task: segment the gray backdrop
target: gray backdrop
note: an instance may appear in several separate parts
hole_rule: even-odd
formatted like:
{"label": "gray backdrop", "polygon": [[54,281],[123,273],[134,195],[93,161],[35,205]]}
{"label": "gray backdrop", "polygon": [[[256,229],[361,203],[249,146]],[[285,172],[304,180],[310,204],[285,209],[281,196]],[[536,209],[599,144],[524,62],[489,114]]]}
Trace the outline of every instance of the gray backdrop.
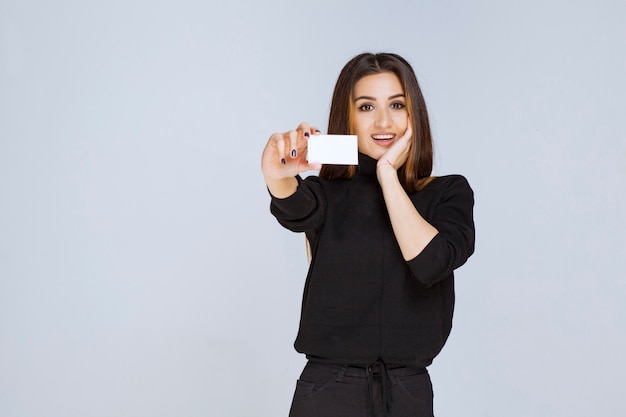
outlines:
{"label": "gray backdrop", "polygon": [[86,1],[0,0],[0,417],[286,416],[304,358],[293,350],[306,264],[303,237],[283,230],[268,213],[269,200],[259,168],[261,151],[270,133],[292,129],[303,120],[325,128],[331,92],[340,69],[349,58],[365,50],[402,53],[414,66],[429,105],[436,143],[436,174],[463,173],[475,189],[476,253],[457,273],[457,307],[452,337],[431,368],[438,416],[624,416],[626,256],[626,138],[626,3],[622,1],[328,1]]}

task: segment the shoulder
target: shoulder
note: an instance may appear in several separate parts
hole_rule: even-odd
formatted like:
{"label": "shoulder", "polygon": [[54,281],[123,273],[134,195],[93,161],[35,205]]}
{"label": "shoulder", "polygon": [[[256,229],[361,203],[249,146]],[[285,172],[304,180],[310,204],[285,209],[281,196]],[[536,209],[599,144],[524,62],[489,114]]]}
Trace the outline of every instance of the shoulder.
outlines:
{"label": "shoulder", "polygon": [[446,175],[442,176],[434,177],[434,182],[439,182],[445,184],[457,184],[461,183],[466,184],[469,186],[469,183],[466,177],[460,174],[449,174],[451,175]]}
{"label": "shoulder", "polygon": [[442,176],[432,177],[432,178],[426,187],[424,187],[423,191],[434,191],[438,192],[457,191],[468,191],[473,193],[472,189],[467,179],[463,175],[457,174],[451,174]]}
{"label": "shoulder", "polygon": [[467,179],[462,175],[455,174],[435,177],[421,190],[417,192],[410,197],[416,203],[426,204],[433,207],[472,207],[474,203],[474,193]]}

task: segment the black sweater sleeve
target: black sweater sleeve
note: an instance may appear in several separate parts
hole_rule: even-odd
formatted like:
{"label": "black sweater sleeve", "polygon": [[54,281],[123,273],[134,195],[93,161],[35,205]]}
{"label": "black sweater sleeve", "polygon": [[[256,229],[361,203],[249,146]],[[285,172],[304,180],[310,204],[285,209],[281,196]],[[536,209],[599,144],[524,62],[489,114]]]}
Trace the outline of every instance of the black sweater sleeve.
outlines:
{"label": "black sweater sleeve", "polygon": [[325,210],[325,198],[320,184],[316,181],[308,180],[306,181],[297,175],[298,187],[295,193],[287,197],[282,199],[271,196],[270,211],[276,218],[281,225],[289,230],[296,232],[300,232],[312,230],[318,227],[323,221]]}
{"label": "black sweater sleeve", "polygon": [[452,275],[453,271],[465,263],[474,250],[475,234],[474,228],[473,213],[474,198],[473,191],[464,176],[453,176],[449,184],[443,189],[434,209],[434,213],[429,221],[439,232],[423,250],[420,254],[407,262],[414,276],[422,283],[429,286]]}

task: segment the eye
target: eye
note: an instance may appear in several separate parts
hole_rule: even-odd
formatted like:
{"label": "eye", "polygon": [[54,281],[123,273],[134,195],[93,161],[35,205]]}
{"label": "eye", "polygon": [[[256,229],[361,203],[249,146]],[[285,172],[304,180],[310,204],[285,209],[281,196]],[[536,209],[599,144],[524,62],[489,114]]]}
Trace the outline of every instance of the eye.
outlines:
{"label": "eye", "polygon": [[357,108],[361,111],[372,111],[374,108],[374,106],[370,104],[364,104],[360,106]]}
{"label": "eye", "polygon": [[396,102],[391,104],[391,108],[396,110],[400,110],[406,108],[406,105],[404,103],[400,102]]}

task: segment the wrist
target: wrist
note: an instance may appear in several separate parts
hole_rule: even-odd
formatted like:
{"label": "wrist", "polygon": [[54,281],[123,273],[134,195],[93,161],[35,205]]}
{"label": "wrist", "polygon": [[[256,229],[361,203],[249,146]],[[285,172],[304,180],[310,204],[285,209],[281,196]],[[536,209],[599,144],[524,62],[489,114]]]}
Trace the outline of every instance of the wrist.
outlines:
{"label": "wrist", "polygon": [[377,176],[380,182],[387,179],[397,179],[397,171],[394,166],[390,163],[385,161],[380,161],[377,165]]}
{"label": "wrist", "polygon": [[291,177],[274,179],[265,177],[265,181],[267,186],[270,192],[274,197],[281,198],[285,198],[293,194],[297,190],[298,186],[298,182],[295,177]]}

